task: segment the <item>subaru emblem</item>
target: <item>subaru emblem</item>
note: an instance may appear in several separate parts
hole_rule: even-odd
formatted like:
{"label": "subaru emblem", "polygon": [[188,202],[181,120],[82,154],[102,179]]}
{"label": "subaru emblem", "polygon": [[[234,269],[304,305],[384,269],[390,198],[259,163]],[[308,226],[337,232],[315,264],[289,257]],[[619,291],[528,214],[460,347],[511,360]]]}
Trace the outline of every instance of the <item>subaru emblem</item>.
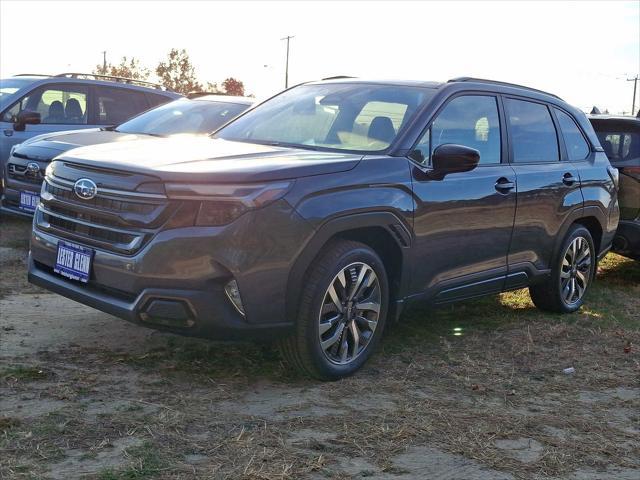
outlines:
{"label": "subaru emblem", "polygon": [[96,196],[97,192],[97,185],[91,179],[83,178],[76,181],[73,188],[75,195],[84,200],[88,200],[92,199]]}
{"label": "subaru emblem", "polygon": [[27,173],[33,176],[37,176],[40,172],[40,168],[38,164],[34,162],[31,162],[27,164]]}

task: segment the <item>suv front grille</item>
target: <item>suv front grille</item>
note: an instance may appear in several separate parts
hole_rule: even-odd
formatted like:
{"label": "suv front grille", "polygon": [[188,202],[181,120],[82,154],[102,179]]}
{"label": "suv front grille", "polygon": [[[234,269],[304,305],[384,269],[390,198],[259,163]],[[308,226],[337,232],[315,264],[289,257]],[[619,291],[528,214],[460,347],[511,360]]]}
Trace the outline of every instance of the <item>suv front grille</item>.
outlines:
{"label": "suv front grille", "polygon": [[27,166],[13,163],[9,163],[7,166],[7,173],[10,178],[20,181],[34,184],[38,185],[42,183],[43,177],[43,170],[41,169],[35,174],[28,171]]}
{"label": "suv front grille", "polygon": [[45,190],[49,193],[58,198],[63,199],[68,202],[110,211],[115,212],[128,212],[142,214],[149,214],[158,207],[158,204],[152,204],[137,202],[133,202],[97,196],[90,200],[80,200],[70,188],[64,188],[58,187],[46,182]]}
{"label": "suv front grille", "polygon": [[149,194],[108,189],[98,189],[98,194],[91,200],[80,199],[73,191],[73,182],[53,176],[46,176],[41,194],[41,202],[35,214],[37,228],[60,237],[109,251],[126,255],[133,255],[147,243],[179,206],[160,194]]}

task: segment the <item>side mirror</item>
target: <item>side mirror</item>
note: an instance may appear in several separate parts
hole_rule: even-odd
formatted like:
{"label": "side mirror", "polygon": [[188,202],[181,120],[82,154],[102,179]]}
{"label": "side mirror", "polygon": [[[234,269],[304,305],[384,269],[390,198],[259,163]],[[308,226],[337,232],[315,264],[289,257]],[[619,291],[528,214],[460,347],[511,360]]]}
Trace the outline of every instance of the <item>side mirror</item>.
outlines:
{"label": "side mirror", "polygon": [[465,146],[454,144],[444,144],[437,147],[433,152],[431,160],[433,169],[432,172],[434,177],[442,179],[446,175],[452,173],[465,172],[470,171],[477,167],[480,159],[480,154],[478,150]]}
{"label": "side mirror", "polygon": [[40,113],[36,112],[23,110],[18,113],[16,120],[14,124],[14,130],[19,131],[24,131],[27,124],[41,124],[41,117]]}

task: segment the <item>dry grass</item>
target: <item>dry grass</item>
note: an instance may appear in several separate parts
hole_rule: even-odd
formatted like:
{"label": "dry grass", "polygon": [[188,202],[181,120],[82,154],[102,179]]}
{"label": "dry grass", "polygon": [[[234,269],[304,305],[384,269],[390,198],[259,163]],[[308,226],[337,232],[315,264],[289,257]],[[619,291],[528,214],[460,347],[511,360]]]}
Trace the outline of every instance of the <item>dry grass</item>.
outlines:
{"label": "dry grass", "polygon": [[[177,337],[150,345],[145,353],[117,352],[102,347],[70,346],[7,361],[0,374],[0,478],[43,478],[52,471],[71,478],[114,479],[181,478],[253,479],[348,478],[408,472],[396,459],[413,447],[428,446],[475,461],[479,465],[521,478],[569,477],[572,472],[594,469],[615,478],[615,468],[640,472],[640,264],[611,254],[602,265],[588,304],[574,316],[549,315],[534,309],[525,290],[435,310],[421,308],[410,311],[389,331],[378,354],[357,376],[334,383],[317,384],[288,371],[275,349],[250,345],[223,345]],[[499,441],[525,439],[540,447],[527,458],[517,456],[522,452],[505,449]],[[357,458],[363,464],[355,469],[345,463],[348,458]],[[563,374],[566,367],[575,367],[575,374]]]}

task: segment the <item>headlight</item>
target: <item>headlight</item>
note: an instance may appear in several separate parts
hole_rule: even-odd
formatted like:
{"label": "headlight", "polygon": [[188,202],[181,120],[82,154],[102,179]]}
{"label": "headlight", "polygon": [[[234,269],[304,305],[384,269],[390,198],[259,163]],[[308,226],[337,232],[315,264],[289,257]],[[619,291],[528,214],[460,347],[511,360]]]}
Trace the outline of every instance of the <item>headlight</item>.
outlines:
{"label": "headlight", "polygon": [[230,223],[248,210],[242,203],[234,202],[227,202],[205,201],[200,203],[200,207],[197,215],[196,222],[196,226],[209,226],[224,225]]}
{"label": "headlight", "polygon": [[16,148],[22,145],[21,143],[17,144],[16,144],[11,147],[10,152],[10,156],[13,156],[14,152]]}
{"label": "headlight", "polygon": [[292,186],[294,182],[276,182],[278,183],[233,185],[225,184],[166,184],[165,188],[168,198],[175,200],[185,200],[192,204],[198,202],[197,213],[195,217],[195,226],[216,226],[230,223],[249,210],[261,208],[283,197]]}

